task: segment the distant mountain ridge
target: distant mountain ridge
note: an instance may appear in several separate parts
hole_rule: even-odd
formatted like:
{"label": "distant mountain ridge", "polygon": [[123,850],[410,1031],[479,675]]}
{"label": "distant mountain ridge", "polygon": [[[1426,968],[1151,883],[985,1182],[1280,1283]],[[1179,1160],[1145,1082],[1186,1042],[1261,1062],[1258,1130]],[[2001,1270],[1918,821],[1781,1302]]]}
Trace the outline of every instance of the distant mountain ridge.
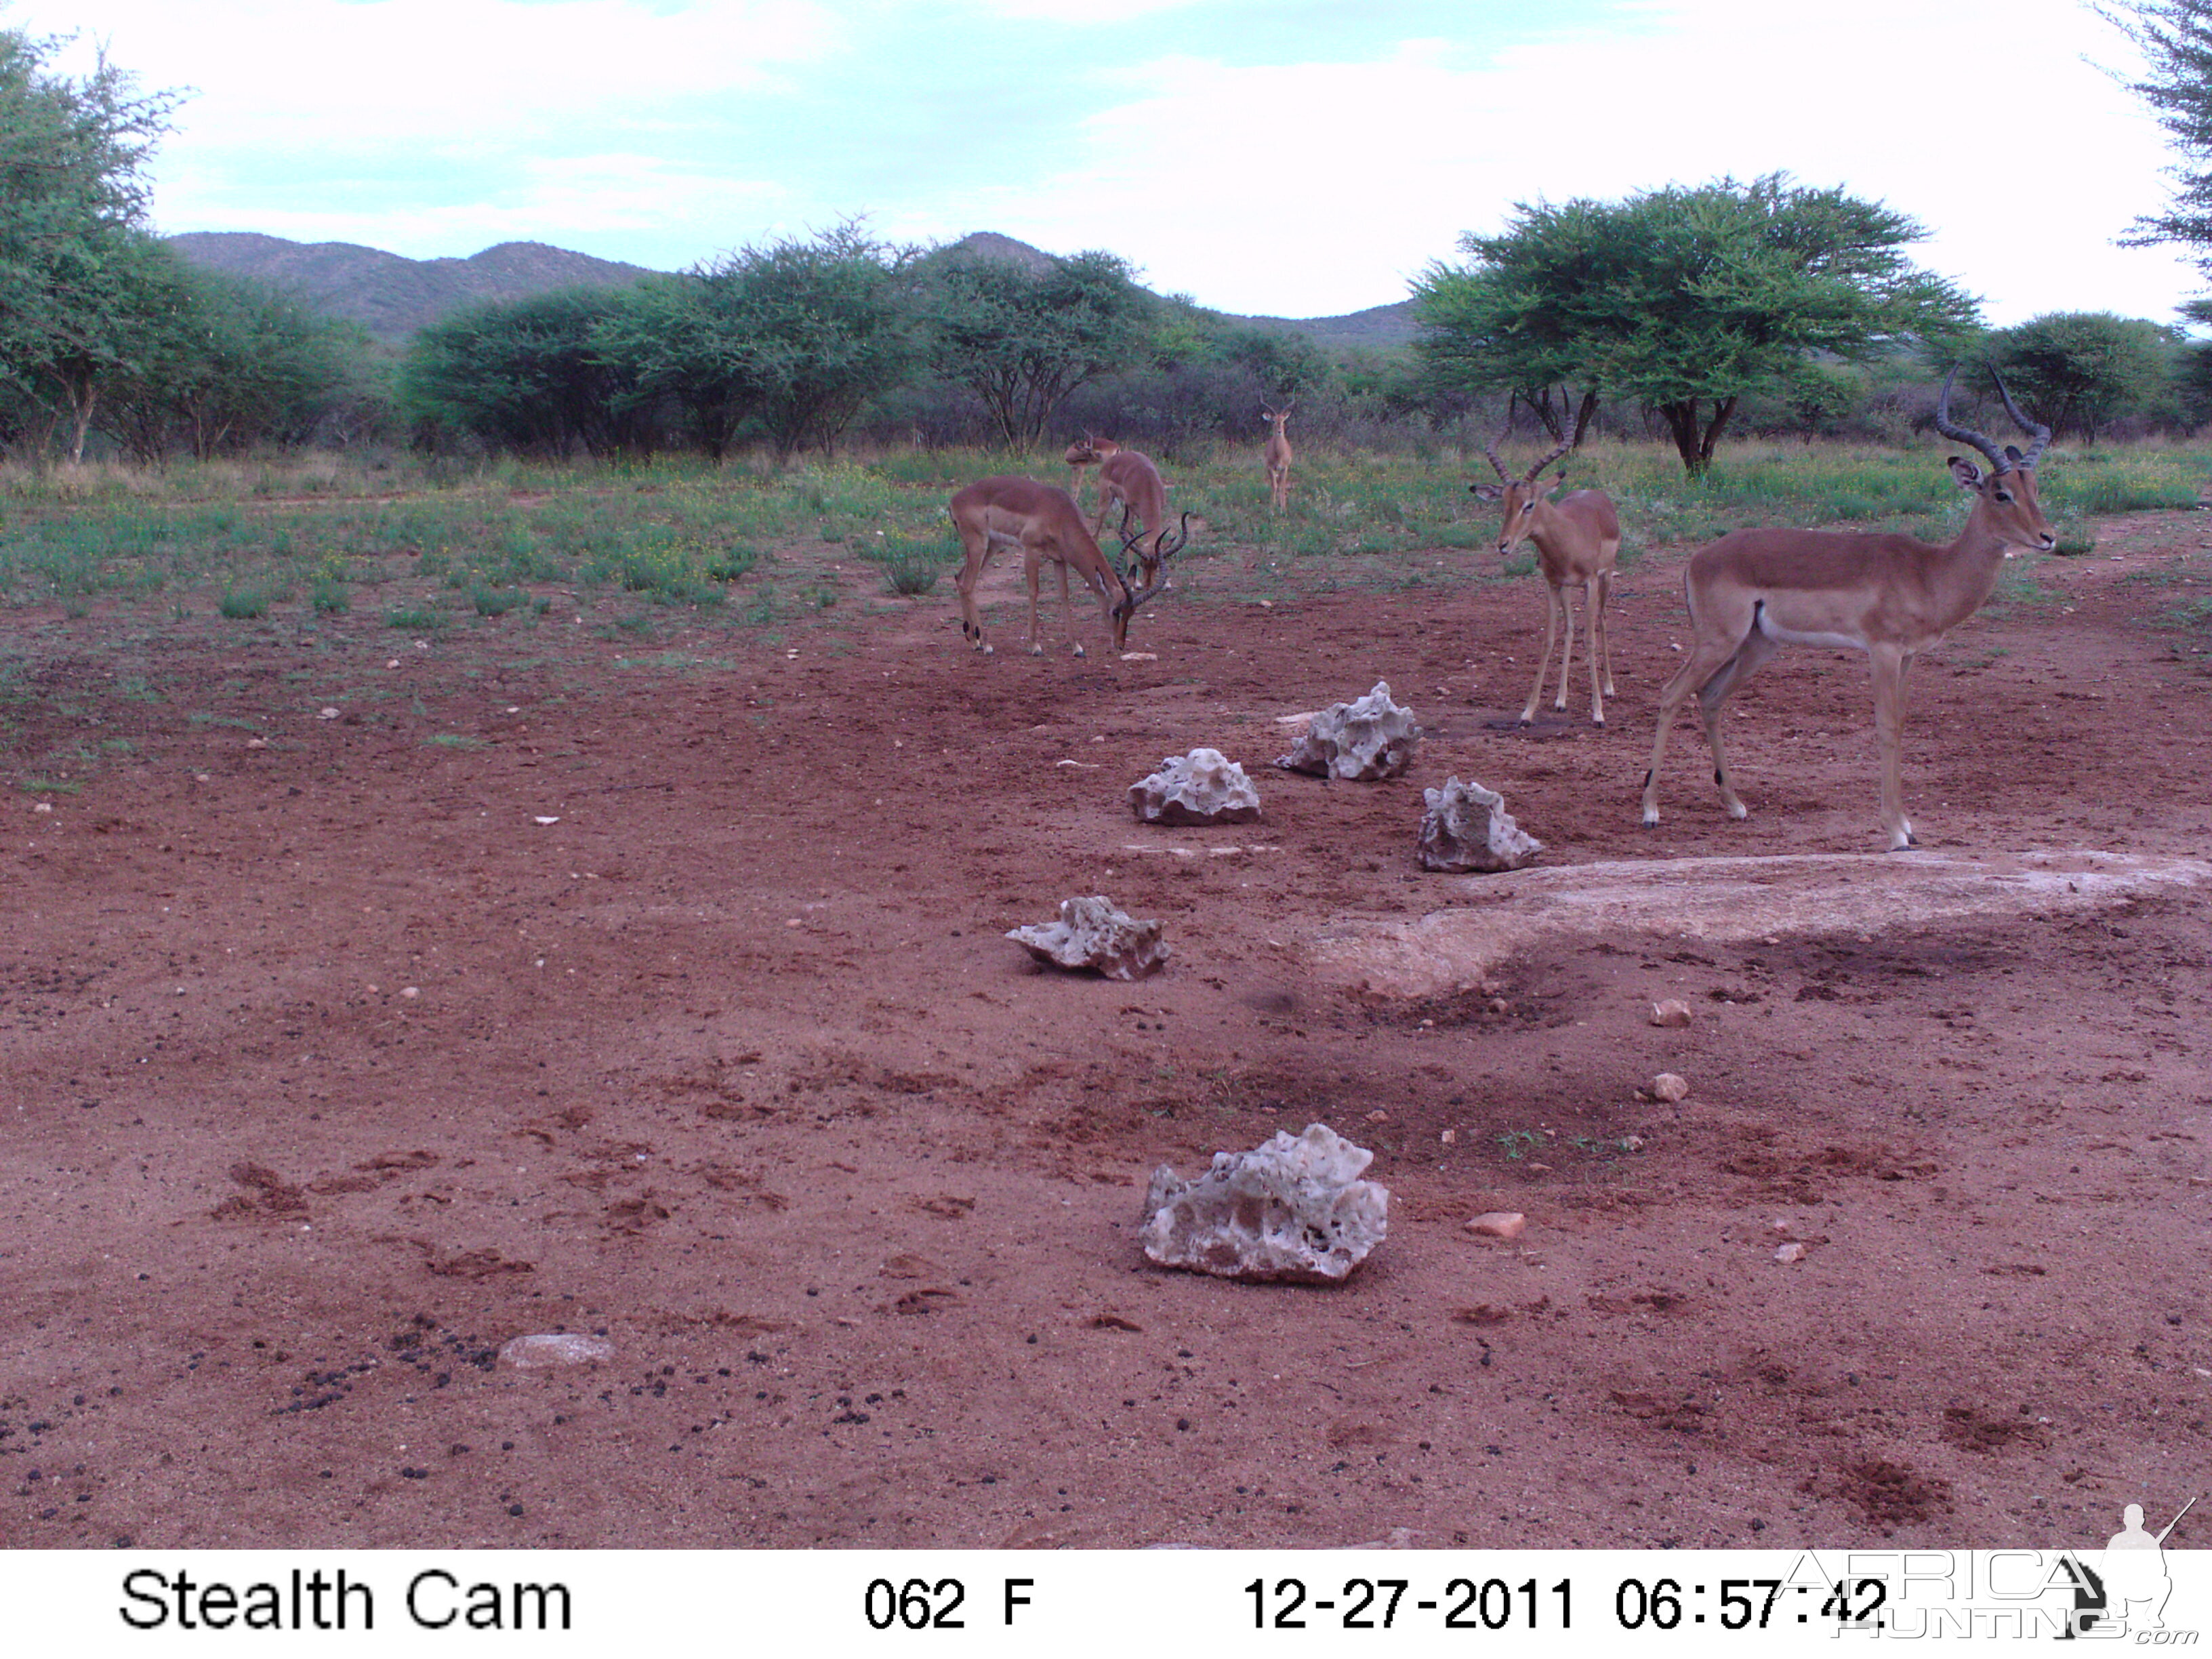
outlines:
{"label": "distant mountain ridge", "polygon": [[[463,306],[486,301],[513,301],[569,287],[628,285],[657,272],[535,242],[501,243],[465,258],[417,260],[362,246],[337,242],[307,244],[252,233],[189,233],[166,239],[185,258],[196,264],[265,281],[290,292],[317,312],[359,322],[375,337],[395,344]],[[1305,335],[1325,349],[1388,351],[1411,345],[1416,332],[1410,300],[1340,316],[1306,319],[1232,315],[1231,320],[1251,326]],[[1053,256],[1017,239],[990,232],[976,232],[952,246],[980,257],[1008,260],[1036,270],[1049,263]]]}
{"label": "distant mountain ridge", "polygon": [[263,280],[289,291],[318,312],[360,322],[374,337],[395,343],[463,306],[485,301],[516,300],[556,289],[584,286],[625,286],[653,273],[645,269],[533,242],[504,242],[465,258],[417,260],[348,242],[306,244],[249,233],[191,233],[166,239],[191,264]]}

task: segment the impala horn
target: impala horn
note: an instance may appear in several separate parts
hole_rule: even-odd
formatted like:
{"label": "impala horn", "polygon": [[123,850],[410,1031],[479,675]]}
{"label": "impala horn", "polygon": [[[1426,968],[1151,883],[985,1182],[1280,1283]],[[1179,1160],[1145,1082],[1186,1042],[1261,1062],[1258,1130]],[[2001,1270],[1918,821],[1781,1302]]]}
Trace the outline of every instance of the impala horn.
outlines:
{"label": "impala horn", "polygon": [[[1947,375],[1933,422],[1940,434],[1975,448],[1989,460],[1996,475],[2013,470],[2016,463],[2006,456],[1996,444],[1979,433],[1952,423],[1948,418],[1948,402],[1959,366],[1954,364]],[[2021,416],[2022,428],[2033,431]],[[2043,441],[2048,441],[2048,431],[2043,433]],[[2032,459],[2021,464],[2032,465]]]}
{"label": "impala horn", "polygon": [[1496,448],[1496,441],[1501,441],[1510,434],[1510,421],[1505,432],[1501,434],[1498,441],[1486,441],[1483,447],[1483,452],[1502,482],[1509,485],[1517,482],[1504,465]]}
{"label": "impala horn", "polygon": [[1538,476],[1555,460],[1566,454],[1574,446],[1574,437],[1571,434],[1557,444],[1554,448],[1532,466],[1527,476],[1526,482],[1533,485]]}
{"label": "impala horn", "polygon": [[[1188,512],[1182,515],[1182,534],[1172,545],[1168,545],[1164,535],[1154,566],[1157,574],[1151,585],[1140,589],[1133,588],[1126,580],[1123,586],[1128,590],[1126,599],[1115,607],[1115,614],[1124,618],[1133,616],[1137,610],[1167,587],[1169,583],[1164,568],[1166,560],[1187,544]],[[1123,548],[1125,556],[1133,553],[1143,532],[1136,536],[1125,538]]]}
{"label": "impala horn", "polygon": [[2006,410],[2031,440],[2030,448],[2023,457],[2009,445],[2005,448],[2008,457],[2019,456],[2015,464],[2021,471],[2033,470],[2051,440],[2051,433],[2050,428],[2032,422],[2015,406],[2001,377],[1993,367],[1990,371]]}

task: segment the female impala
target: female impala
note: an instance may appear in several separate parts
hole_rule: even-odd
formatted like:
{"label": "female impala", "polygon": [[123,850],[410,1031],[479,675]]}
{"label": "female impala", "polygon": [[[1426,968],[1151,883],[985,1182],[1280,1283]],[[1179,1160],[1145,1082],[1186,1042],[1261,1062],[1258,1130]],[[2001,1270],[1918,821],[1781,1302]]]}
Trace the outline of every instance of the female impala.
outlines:
{"label": "female impala", "polygon": [[1504,505],[1497,550],[1505,560],[1523,538],[1534,540],[1547,592],[1546,638],[1532,691],[1519,720],[1522,726],[1534,722],[1555,639],[1564,626],[1565,635],[1555,708],[1564,713],[1573,645],[1573,623],[1566,587],[1578,584],[1584,589],[1590,670],[1592,724],[1605,726],[1603,698],[1613,694],[1605,615],[1621,538],[1615,507],[1608,496],[1596,489],[1572,492],[1553,502],[1547,495],[1565,483],[1564,471],[1550,485],[1539,484],[1539,474],[1573,447],[1570,435],[1516,480],[1506,471],[1492,443],[1484,449],[1502,484],[1474,483],[1468,488],[1480,499]]}

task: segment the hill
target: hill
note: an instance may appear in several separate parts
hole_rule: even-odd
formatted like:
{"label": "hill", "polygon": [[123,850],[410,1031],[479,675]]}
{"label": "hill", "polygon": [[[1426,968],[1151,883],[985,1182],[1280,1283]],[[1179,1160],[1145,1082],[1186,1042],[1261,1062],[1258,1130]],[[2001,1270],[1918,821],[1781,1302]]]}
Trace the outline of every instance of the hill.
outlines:
{"label": "hill", "polygon": [[[166,239],[188,261],[234,274],[255,277],[287,289],[319,312],[360,322],[375,337],[394,343],[462,306],[486,300],[514,300],[572,286],[625,286],[654,272],[535,242],[505,242],[465,258],[417,260],[366,246],[338,242],[307,244],[251,233],[191,233]],[[1389,351],[1410,347],[1415,334],[1411,302],[1403,301],[1341,316],[1312,319],[1231,315],[1230,320],[1244,325],[1307,336],[1325,350]],[[1010,261],[1036,270],[1054,257],[1016,238],[977,231],[949,246],[973,255]]]}
{"label": "hill", "polygon": [[290,291],[317,311],[359,322],[378,338],[396,343],[459,307],[481,301],[519,299],[567,287],[626,285],[652,273],[642,268],[532,242],[505,242],[465,258],[412,259],[376,249],[345,243],[306,244],[248,233],[194,233],[166,239],[191,263],[265,281]]}

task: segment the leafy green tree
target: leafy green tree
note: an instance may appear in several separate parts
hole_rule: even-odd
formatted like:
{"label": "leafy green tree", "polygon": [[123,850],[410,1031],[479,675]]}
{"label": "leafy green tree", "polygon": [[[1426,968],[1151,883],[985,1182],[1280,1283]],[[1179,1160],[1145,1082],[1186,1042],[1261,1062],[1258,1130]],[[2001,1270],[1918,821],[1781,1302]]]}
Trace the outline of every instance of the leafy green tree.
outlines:
{"label": "leafy green tree", "polygon": [[1033,447],[1060,405],[1079,386],[1143,356],[1158,311],[1155,298],[1137,284],[1127,263],[1114,254],[1094,251],[1060,259],[1036,271],[1011,261],[964,252],[939,254],[927,266],[934,367],[944,378],[969,388],[982,401],[1005,443],[1015,448]]}
{"label": "leafy green tree", "polygon": [[740,369],[751,413],[783,460],[802,447],[833,445],[865,404],[905,380],[920,362],[921,346],[911,296],[911,253],[873,240],[857,222],[848,222],[806,240],[787,240],[741,251],[700,272],[705,309]]}
{"label": "leafy green tree", "polygon": [[19,407],[45,410],[68,425],[68,449],[77,457],[98,414],[104,384],[127,364],[143,324],[153,244],[143,226],[150,187],[142,171],[176,105],[174,94],[140,94],[131,76],[101,58],[82,80],[60,76],[49,66],[65,40],[0,29],[0,380]]}
{"label": "leafy green tree", "polygon": [[1518,205],[1516,222],[1497,237],[1463,236],[1464,267],[1433,266],[1415,285],[1424,329],[1422,352],[1432,372],[1528,396],[1553,385],[1585,387],[1579,432],[1598,393],[1635,399],[1662,417],[1691,477],[1704,475],[1741,399],[1749,391],[1779,391],[1808,351],[1854,359],[1901,339],[1949,343],[1972,323],[1973,302],[1951,285],[1912,266],[1900,250],[1923,234],[1909,217],[1837,191],[1794,186],[1779,173],[1743,184],[1726,179],[1699,187],[1671,186],[1613,203]]}
{"label": "leafy green tree", "polygon": [[2100,427],[2125,415],[2150,413],[2172,395],[2181,337],[2176,331],[2147,320],[2126,319],[2107,313],[2052,313],[1992,335],[1990,344],[1996,361],[2021,405],[2055,432],[2075,429],[2093,446]]}
{"label": "leafy green tree", "polygon": [[566,458],[574,453],[652,453],[658,436],[657,416],[651,400],[641,396],[638,364],[610,354],[604,346],[607,322],[631,301],[626,289],[578,289],[470,307],[419,331],[402,367],[399,386],[404,404],[428,430],[465,432],[489,445]]}
{"label": "leafy green tree", "polygon": [[[2193,249],[2200,270],[2212,277],[2212,0],[2119,0],[2115,5],[2098,8],[2100,14],[2129,36],[2142,54],[2147,75],[2130,88],[2148,105],[2184,159],[2171,172],[2175,182],[2172,203],[2165,212],[2140,217],[2126,243],[2137,246],[2176,243]],[[2185,309],[2197,321],[2212,321],[2212,306],[2200,300]]]}

